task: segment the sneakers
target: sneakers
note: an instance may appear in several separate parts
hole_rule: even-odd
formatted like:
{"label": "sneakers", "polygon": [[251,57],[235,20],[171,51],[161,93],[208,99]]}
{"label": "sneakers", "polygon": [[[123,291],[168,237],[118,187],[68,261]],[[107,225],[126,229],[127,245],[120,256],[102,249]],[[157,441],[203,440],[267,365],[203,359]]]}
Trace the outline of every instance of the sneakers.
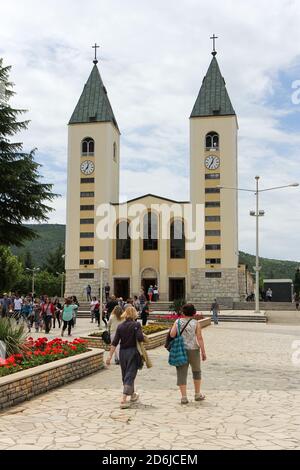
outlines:
{"label": "sneakers", "polygon": [[184,405],[189,403],[188,398],[186,397],[182,397],[181,400],[181,404]]}

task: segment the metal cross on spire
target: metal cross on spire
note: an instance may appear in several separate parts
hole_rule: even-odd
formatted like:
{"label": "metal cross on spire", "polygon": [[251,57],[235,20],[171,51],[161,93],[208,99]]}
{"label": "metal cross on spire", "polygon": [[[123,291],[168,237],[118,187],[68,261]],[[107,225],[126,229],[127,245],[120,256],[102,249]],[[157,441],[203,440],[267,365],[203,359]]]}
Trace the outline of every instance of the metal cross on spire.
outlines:
{"label": "metal cross on spire", "polygon": [[101,47],[97,45],[97,44],[96,42],[94,46],[91,47],[95,49],[95,56],[93,62],[95,65],[98,63],[97,56],[97,48]]}
{"label": "metal cross on spire", "polygon": [[217,53],[215,49],[215,40],[219,38],[213,34],[213,36],[209,38],[213,40],[213,50],[212,55],[215,56],[217,55]]}

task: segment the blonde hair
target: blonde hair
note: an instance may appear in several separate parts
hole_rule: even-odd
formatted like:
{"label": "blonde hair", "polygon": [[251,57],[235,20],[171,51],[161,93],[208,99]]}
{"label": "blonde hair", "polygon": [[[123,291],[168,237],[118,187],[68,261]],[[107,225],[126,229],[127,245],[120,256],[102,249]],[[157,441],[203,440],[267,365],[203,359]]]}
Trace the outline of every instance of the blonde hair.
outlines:
{"label": "blonde hair", "polygon": [[138,313],[136,309],[134,307],[130,306],[131,307],[127,307],[125,311],[123,313],[121,317],[121,319],[128,320],[126,319],[136,320],[138,317]]}
{"label": "blonde hair", "polygon": [[111,314],[111,315],[115,315],[118,320],[120,320],[122,316],[123,312],[122,308],[118,305],[116,306],[115,306]]}

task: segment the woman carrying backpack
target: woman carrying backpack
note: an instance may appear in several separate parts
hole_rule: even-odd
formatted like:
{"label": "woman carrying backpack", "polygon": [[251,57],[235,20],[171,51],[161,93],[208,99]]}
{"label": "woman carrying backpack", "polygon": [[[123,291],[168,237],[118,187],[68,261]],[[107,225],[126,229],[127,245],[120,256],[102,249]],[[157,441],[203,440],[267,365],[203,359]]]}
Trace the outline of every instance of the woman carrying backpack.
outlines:
{"label": "woman carrying backpack", "polygon": [[193,375],[195,394],[195,401],[201,401],[205,399],[205,396],[200,393],[201,381],[200,352],[203,361],[206,361],[206,356],[204,343],[201,331],[201,324],[192,317],[196,314],[196,310],[193,304],[187,304],[182,307],[183,318],[176,320],[170,332],[171,339],[182,335],[186,357],[186,363],[176,367],[177,375],[177,384],[179,387],[181,394],[181,404],[188,404],[187,391],[187,377],[189,365],[191,365]]}

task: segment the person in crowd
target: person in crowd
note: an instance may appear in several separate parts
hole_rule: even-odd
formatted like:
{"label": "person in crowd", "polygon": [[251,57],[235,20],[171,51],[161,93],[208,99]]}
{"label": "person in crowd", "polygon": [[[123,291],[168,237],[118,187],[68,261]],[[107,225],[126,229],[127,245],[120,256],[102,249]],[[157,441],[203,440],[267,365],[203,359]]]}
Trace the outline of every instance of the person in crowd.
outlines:
{"label": "person in crowd", "polygon": [[[117,328],[123,320],[121,318],[123,311],[120,306],[116,306],[112,312],[109,319],[108,324],[108,331],[110,335],[111,339],[111,343],[113,341],[116,333]],[[119,365],[119,349],[120,349],[119,345],[118,345],[115,350],[115,364]]]}
{"label": "person in crowd", "polygon": [[73,324],[73,316],[74,306],[71,298],[67,298],[64,305],[62,314],[63,326],[61,334],[62,338],[64,335],[65,330],[68,328],[68,336],[72,336],[71,333],[72,328]]}
{"label": "person in crowd", "polygon": [[53,328],[57,327],[56,326],[56,319],[58,323],[58,328],[62,327],[61,326],[61,318],[62,306],[58,298],[56,298],[54,302],[54,306],[55,310],[54,309],[53,324]]}
{"label": "person in crowd", "polygon": [[93,297],[97,300],[94,302],[96,302],[94,306],[94,310],[95,322],[97,322],[97,323],[100,328],[100,301],[95,298],[97,297]]}
{"label": "person in crowd", "polygon": [[23,302],[21,297],[17,294],[16,293],[16,297],[14,299],[14,314],[13,314],[17,322],[18,324],[20,319],[21,314],[22,304]]}
{"label": "person in crowd", "polygon": [[138,314],[140,314],[140,302],[137,296],[135,294],[133,301],[133,305],[136,310],[137,310]]}
{"label": "person in crowd", "polygon": [[7,293],[4,293],[1,299],[2,312],[1,313],[2,318],[8,316],[9,309],[10,303],[11,305],[11,300]]}
{"label": "person in crowd", "polygon": [[151,303],[152,301],[153,294],[154,290],[153,292],[153,287],[154,286],[150,285],[147,292],[148,296],[148,299]]}
{"label": "person in crowd", "polygon": [[200,351],[203,362],[206,360],[206,355],[204,343],[201,330],[201,324],[195,319],[192,317],[196,314],[196,310],[193,304],[185,304],[182,309],[183,318],[176,320],[170,332],[171,337],[174,338],[177,336],[179,330],[183,337],[184,343],[188,358],[188,362],[182,366],[176,367],[177,373],[177,384],[179,387],[181,394],[181,404],[188,404],[187,391],[187,377],[189,364],[191,366],[193,375],[195,395],[195,401],[201,401],[205,399],[205,396],[200,392],[201,382]]}
{"label": "person in crowd", "polygon": [[35,298],[37,299],[34,299],[33,308],[33,319],[36,333],[39,333],[39,330],[43,328],[42,327],[41,303],[39,298]]}
{"label": "person in crowd", "polygon": [[49,297],[45,297],[44,299],[44,303],[42,306],[42,315],[44,323],[45,328],[45,332],[47,335],[50,331],[52,323],[52,320],[54,316],[54,312],[55,310],[54,306]]}
{"label": "person in crowd", "polygon": [[25,323],[27,324],[28,332],[31,332],[31,325],[32,315],[33,311],[32,306],[28,298],[26,298],[23,303],[21,309],[21,316]]}
{"label": "person in crowd", "polygon": [[143,307],[143,308],[141,312],[142,326],[146,326],[147,324],[148,319],[150,312],[149,307],[150,303],[148,300]]}
{"label": "person in crowd", "polygon": [[95,305],[98,303],[96,297],[94,297],[96,296],[92,297],[92,300],[90,304],[91,323],[93,323],[93,322],[95,318]]}
{"label": "person in crowd", "polygon": [[110,315],[113,310],[118,304],[118,302],[115,296],[113,294],[110,299],[109,297],[107,304],[106,302],[106,310],[108,318],[109,320],[110,316]]}
{"label": "person in crowd", "polygon": [[141,289],[139,297],[140,308],[140,312],[141,312],[147,300],[144,292],[144,289]]}
{"label": "person in crowd", "polygon": [[123,312],[124,310],[125,303],[122,297],[119,297],[117,301],[118,301],[118,305],[122,308]]}
{"label": "person in crowd", "polygon": [[104,290],[106,302],[108,302],[109,297],[110,293],[110,286],[108,282],[105,285]]}
{"label": "person in crowd", "polygon": [[153,289],[153,301],[156,302],[158,301],[158,297],[159,293],[157,285],[155,285]]}
{"label": "person in crowd", "polygon": [[[131,404],[139,399],[139,395],[134,391],[134,385],[139,365],[139,353],[137,347],[137,341],[143,342],[144,338],[140,323],[136,322],[137,316],[137,310],[133,307],[129,307],[124,312],[121,317],[124,321],[118,326],[111,346],[109,356],[106,362],[107,366],[109,366],[116,349],[120,342],[120,350],[119,357],[121,369],[123,386],[123,393],[121,403],[120,405],[121,409],[129,408]],[[130,401],[128,401],[128,397],[130,397]]]}
{"label": "person in crowd", "polygon": [[92,301],[91,290],[91,286],[88,284],[86,288],[87,301]]}
{"label": "person in crowd", "polygon": [[271,288],[268,288],[266,292],[266,300],[268,301],[272,301],[272,299],[273,293]]}
{"label": "person in crowd", "polygon": [[128,298],[124,306],[124,310],[126,310],[126,308],[134,306],[134,304],[133,306],[134,302],[132,298]]}
{"label": "person in crowd", "polygon": [[72,299],[73,311],[73,327],[77,326],[76,325],[78,311],[79,305],[79,303],[76,296],[72,296],[71,301]]}
{"label": "person in crowd", "polygon": [[[102,305],[102,320],[105,324],[106,329],[107,328],[107,324],[110,317],[111,313],[109,315],[107,309],[105,305]],[[99,308],[101,311],[101,306],[99,302]],[[100,327],[100,322],[99,325]]]}
{"label": "person in crowd", "polygon": [[212,313],[212,318],[214,322],[215,325],[218,325],[218,315],[220,312],[220,308],[216,298],[214,301],[211,306],[210,310]]}

